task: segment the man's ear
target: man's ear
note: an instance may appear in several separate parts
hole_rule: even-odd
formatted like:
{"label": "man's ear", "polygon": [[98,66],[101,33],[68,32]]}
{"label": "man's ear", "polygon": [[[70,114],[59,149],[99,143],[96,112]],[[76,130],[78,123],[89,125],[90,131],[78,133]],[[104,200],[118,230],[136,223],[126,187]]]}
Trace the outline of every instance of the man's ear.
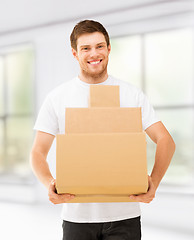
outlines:
{"label": "man's ear", "polygon": [[108,49],[109,55],[111,50],[111,45],[109,44],[107,48],[108,48]]}
{"label": "man's ear", "polygon": [[78,60],[77,52],[73,47],[72,49],[72,53],[74,57]]}

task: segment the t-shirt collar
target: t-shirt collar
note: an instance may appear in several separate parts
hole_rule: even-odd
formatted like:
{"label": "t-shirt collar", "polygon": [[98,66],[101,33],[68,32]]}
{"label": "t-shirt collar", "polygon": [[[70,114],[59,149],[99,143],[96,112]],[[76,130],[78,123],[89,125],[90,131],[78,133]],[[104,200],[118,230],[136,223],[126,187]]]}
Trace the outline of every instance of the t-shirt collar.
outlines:
{"label": "t-shirt collar", "polygon": [[77,75],[76,80],[76,81],[79,85],[84,86],[88,86],[89,87],[91,85],[109,85],[111,80],[111,76],[108,75],[108,77],[104,82],[93,84],[87,83],[81,80],[80,79]]}

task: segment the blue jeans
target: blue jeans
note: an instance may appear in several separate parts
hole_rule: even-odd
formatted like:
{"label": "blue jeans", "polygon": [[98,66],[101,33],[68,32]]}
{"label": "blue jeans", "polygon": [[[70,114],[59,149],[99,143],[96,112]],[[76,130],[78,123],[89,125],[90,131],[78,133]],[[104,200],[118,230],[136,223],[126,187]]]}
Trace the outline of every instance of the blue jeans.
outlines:
{"label": "blue jeans", "polygon": [[134,218],[118,221],[103,223],[76,223],[65,221],[63,221],[63,240],[140,240],[141,238],[141,224],[140,217],[135,217],[137,218]]}

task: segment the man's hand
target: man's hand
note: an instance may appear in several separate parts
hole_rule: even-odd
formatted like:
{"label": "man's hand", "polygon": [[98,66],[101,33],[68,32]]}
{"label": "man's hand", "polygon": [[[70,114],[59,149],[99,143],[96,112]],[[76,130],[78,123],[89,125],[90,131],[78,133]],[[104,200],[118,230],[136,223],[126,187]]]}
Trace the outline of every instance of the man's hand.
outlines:
{"label": "man's hand", "polygon": [[149,203],[155,198],[156,187],[155,187],[151,177],[149,175],[148,177],[148,183],[149,187],[148,188],[148,192],[143,194],[135,195],[130,195],[130,199],[138,202]]}
{"label": "man's hand", "polygon": [[48,190],[49,201],[50,200],[53,204],[57,204],[64,203],[69,201],[75,197],[75,195],[69,194],[58,194],[56,193],[56,189],[55,185],[56,183],[54,179],[50,182]]}

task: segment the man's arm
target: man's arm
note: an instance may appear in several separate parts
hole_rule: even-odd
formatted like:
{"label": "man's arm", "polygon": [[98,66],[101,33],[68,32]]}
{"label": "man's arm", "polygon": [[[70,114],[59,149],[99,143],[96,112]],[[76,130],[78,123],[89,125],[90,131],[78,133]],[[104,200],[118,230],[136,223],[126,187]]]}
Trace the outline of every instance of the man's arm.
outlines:
{"label": "man's arm", "polygon": [[155,193],[172,159],[175,149],[175,144],[171,136],[165,127],[162,123],[163,122],[157,122],[146,129],[146,132],[153,142],[157,144],[155,158],[155,162],[152,171],[151,176],[148,177],[149,187],[148,192],[144,194],[141,194],[137,196],[132,195],[130,198],[136,201],[148,203],[152,201],[155,196]]}
{"label": "man's arm", "polygon": [[56,193],[55,184],[55,180],[52,175],[49,168],[47,161],[47,156],[52,144],[55,137],[55,136],[52,135],[44,132],[38,131],[37,131],[33,146],[31,152],[30,157],[30,161],[32,169],[37,178],[43,183],[48,190],[49,201],[50,200],[53,204],[63,203],[73,198],[74,196],[70,194],[58,194]]}

